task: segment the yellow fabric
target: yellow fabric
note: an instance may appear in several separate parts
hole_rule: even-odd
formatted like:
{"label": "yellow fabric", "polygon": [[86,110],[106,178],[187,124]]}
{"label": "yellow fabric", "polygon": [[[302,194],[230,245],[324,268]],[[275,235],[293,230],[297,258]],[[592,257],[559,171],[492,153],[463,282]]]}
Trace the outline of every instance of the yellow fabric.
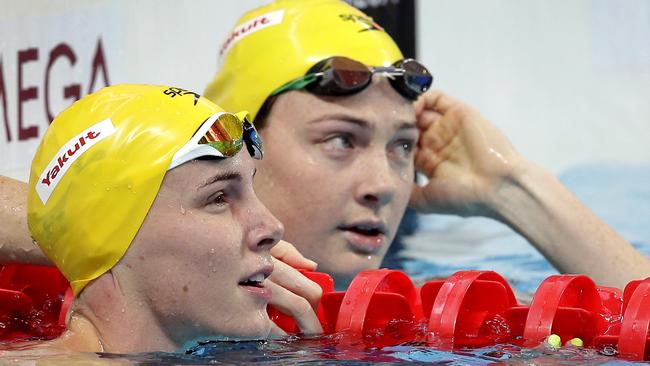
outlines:
{"label": "yellow fabric", "polygon": [[220,57],[220,68],[215,78],[205,91],[205,96],[227,110],[249,110],[253,120],[266,98],[276,89],[290,81],[304,75],[310,67],[323,59],[333,56],[346,56],[371,66],[388,66],[404,57],[390,36],[365,14],[342,1],[334,0],[280,0],[249,12],[241,18],[221,48]]}
{"label": "yellow fabric", "polygon": [[[183,146],[206,119],[223,110],[205,98],[200,98],[193,93],[163,86],[121,85],[105,88],[78,101],[60,114],[49,127],[39,146],[32,163],[29,186],[28,207],[28,224],[32,235],[46,255],[56,264],[70,282],[75,294],[79,293],[87,283],[113,267],[123,256],[139,229],[157,193],[174,153]],[[103,121],[104,126],[114,125],[114,131],[86,134],[83,141],[78,138],[78,134]],[[58,183],[45,202],[36,188],[46,189],[43,178],[51,184]],[[89,144],[93,135],[99,140],[85,151],[77,150],[80,141]],[[61,165],[66,166],[67,170],[63,173]],[[52,178],[54,170],[59,174]]]}

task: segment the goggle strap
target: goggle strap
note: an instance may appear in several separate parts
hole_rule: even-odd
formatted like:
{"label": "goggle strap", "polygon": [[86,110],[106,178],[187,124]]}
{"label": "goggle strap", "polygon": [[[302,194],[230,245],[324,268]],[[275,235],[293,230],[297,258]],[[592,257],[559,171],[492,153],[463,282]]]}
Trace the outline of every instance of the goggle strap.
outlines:
{"label": "goggle strap", "polygon": [[175,154],[167,170],[170,170],[184,163],[202,156],[213,156],[223,158],[227,158],[223,154],[214,147],[207,144],[203,144],[199,145],[195,145],[191,150],[186,149],[180,154]]}
{"label": "goggle strap", "polygon": [[319,78],[320,74],[309,74],[297,79],[289,82],[274,91],[270,96],[274,96],[290,90],[300,90],[313,83]]}

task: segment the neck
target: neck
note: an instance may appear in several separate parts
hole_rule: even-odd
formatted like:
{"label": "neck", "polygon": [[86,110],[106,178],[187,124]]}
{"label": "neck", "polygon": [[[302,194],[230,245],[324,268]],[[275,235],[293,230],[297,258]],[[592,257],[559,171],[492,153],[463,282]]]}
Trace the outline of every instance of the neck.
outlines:
{"label": "neck", "polygon": [[59,347],[82,352],[101,352],[124,353],[163,351],[173,352],[179,347],[163,330],[155,316],[143,302],[125,294],[120,287],[118,282],[109,272],[87,286],[75,302],[67,331],[57,340]]}

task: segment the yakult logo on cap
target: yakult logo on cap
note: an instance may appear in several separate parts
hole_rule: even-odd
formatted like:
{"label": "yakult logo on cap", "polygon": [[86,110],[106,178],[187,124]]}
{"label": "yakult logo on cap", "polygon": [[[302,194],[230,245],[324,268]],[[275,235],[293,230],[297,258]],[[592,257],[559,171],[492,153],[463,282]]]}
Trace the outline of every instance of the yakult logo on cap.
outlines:
{"label": "yakult logo on cap", "polygon": [[273,25],[280,24],[283,18],[284,10],[277,10],[272,12],[266,13],[257,17],[253,18],[237,27],[231,32],[221,48],[220,52],[220,56],[223,56],[232,46],[245,37],[255,32]]}
{"label": "yakult logo on cap", "polygon": [[46,204],[51,194],[62,178],[70,166],[84,153],[90,148],[97,143],[115,132],[115,128],[110,119],[110,117],[94,125],[75,136],[63,145],[41,174],[35,188],[43,204]]}

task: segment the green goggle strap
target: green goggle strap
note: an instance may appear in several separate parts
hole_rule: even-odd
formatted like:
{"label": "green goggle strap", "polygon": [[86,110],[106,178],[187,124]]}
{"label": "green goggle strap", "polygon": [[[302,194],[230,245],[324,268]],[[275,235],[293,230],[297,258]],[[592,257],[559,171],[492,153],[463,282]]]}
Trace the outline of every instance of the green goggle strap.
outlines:
{"label": "green goggle strap", "polygon": [[321,73],[312,73],[314,74],[309,74],[302,77],[289,82],[285,84],[271,93],[271,96],[274,96],[290,90],[300,90],[317,80]]}

